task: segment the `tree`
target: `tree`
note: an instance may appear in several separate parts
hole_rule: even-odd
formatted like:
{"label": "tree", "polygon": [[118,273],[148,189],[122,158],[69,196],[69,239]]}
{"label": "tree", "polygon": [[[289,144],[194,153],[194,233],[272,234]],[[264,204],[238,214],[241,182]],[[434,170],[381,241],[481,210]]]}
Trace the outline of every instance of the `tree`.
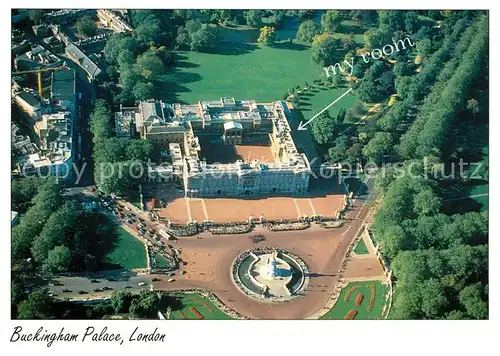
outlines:
{"label": "tree", "polygon": [[301,23],[298,29],[297,34],[296,36],[298,40],[303,41],[308,43],[312,43],[313,40],[316,35],[320,34],[321,30],[320,26],[315,22],[311,20],[308,20]]}
{"label": "tree", "polygon": [[370,29],[364,33],[365,48],[369,49],[382,48],[385,44],[390,43],[391,35],[388,31],[379,29]]}
{"label": "tree", "polygon": [[468,110],[475,116],[479,114],[481,109],[479,103],[476,99],[472,98],[467,101],[467,110]]}
{"label": "tree", "polygon": [[419,22],[417,13],[414,11],[409,11],[405,13],[404,23],[405,29],[408,33],[412,34],[416,32],[419,27]]}
{"label": "tree", "polygon": [[159,40],[162,33],[160,22],[156,17],[153,16],[146,21],[140,22],[136,28],[135,26],[134,33],[134,37],[138,43],[144,46],[148,45],[152,42],[157,44]]}
{"label": "tree", "polygon": [[341,137],[336,138],[334,142],[333,147],[330,147],[328,151],[328,157],[330,162],[333,163],[344,163],[347,157],[346,153],[348,146],[349,142],[349,138],[344,135],[339,136]]}
{"label": "tree", "polygon": [[129,51],[135,56],[138,50],[138,45],[134,38],[129,35],[121,33],[112,35],[107,41],[104,48],[104,52],[106,59],[109,63],[117,63],[118,56],[125,50]]}
{"label": "tree", "polygon": [[142,290],[139,295],[135,297],[132,301],[130,308],[130,313],[136,318],[149,318],[154,317],[157,313],[160,302],[157,292],[152,291]]}
{"label": "tree", "polygon": [[217,44],[216,39],[215,30],[207,25],[203,25],[201,29],[194,33],[191,37],[191,42],[190,46],[192,51],[207,51],[215,48]]}
{"label": "tree", "polygon": [[276,36],[274,28],[269,26],[265,26],[260,29],[260,35],[258,39],[258,43],[268,46],[272,45],[275,41]]}
{"label": "tree", "polygon": [[59,272],[65,272],[69,270],[71,259],[71,252],[68,247],[63,245],[54,247],[48,254],[48,257],[43,266],[43,270],[50,273]]}
{"label": "tree", "polygon": [[87,37],[91,37],[95,35],[97,32],[97,27],[93,18],[89,16],[82,16],[76,23],[76,28],[79,35]]}
{"label": "tree", "polygon": [[94,104],[93,110],[90,116],[90,130],[93,136],[93,140],[94,144],[101,139],[107,138],[112,136],[113,131],[112,118],[112,114],[108,107],[106,102],[101,99],[97,99]]}
{"label": "tree", "polygon": [[483,288],[480,282],[466,286],[459,294],[460,303],[464,306],[466,310],[468,315],[475,319],[483,320],[488,319],[488,304],[483,300],[482,293]]}
{"label": "tree", "polygon": [[20,303],[18,307],[18,319],[49,319],[52,314],[53,302],[48,294],[46,289],[31,292],[28,298]]}
{"label": "tree", "polygon": [[312,48],[312,57],[314,62],[324,67],[332,65],[338,61],[341,57],[340,48],[341,50],[341,41],[338,39],[333,37],[326,34],[316,36],[313,41]]}
{"label": "tree", "polygon": [[377,85],[374,81],[369,78],[364,78],[364,79],[358,89],[358,95],[361,101],[371,103],[379,101],[381,94]]}
{"label": "tree", "polygon": [[244,16],[247,25],[251,27],[259,28],[261,26],[262,22],[262,18],[264,14],[263,10],[251,9],[245,11]]}
{"label": "tree", "polygon": [[438,213],[441,207],[442,203],[440,198],[436,196],[434,192],[430,189],[426,189],[419,192],[415,195],[414,200],[414,211],[419,215],[434,215]]}
{"label": "tree", "polygon": [[191,35],[192,35],[198,31],[202,28],[202,23],[198,20],[188,20],[185,25],[185,28],[188,34]]}
{"label": "tree", "polygon": [[440,316],[448,303],[443,286],[439,280],[433,278],[422,282],[419,286],[419,291],[421,295],[421,309],[425,317],[429,318],[434,319]]}
{"label": "tree", "polygon": [[385,155],[390,153],[393,147],[393,139],[391,133],[381,132],[377,132],[374,136],[363,149],[363,155],[368,158],[372,161],[378,164],[382,162],[382,160]]}
{"label": "tree", "polygon": [[154,81],[159,75],[163,74],[164,68],[163,62],[156,52],[149,50],[138,56],[134,68],[137,74],[146,79]]}
{"label": "tree", "polygon": [[417,53],[421,56],[425,58],[426,58],[432,53],[433,45],[432,41],[430,38],[426,38],[417,42],[416,45]]}
{"label": "tree", "polygon": [[136,160],[145,162],[147,159],[152,158],[153,153],[154,149],[154,144],[149,140],[131,140],[126,147],[126,153],[128,160]]}
{"label": "tree", "polygon": [[336,119],[331,117],[327,111],[325,111],[311,123],[312,131],[313,136],[317,142],[321,145],[321,144],[325,144],[333,140],[335,136],[334,131],[335,133]]}
{"label": "tree", "polygon": [[128,312],[133,299],[132,295],[129,291],[121,290],[120,291],[116,291],[112,293],[111,298],[111,304],[116,314],[117,313],[126,313]]}
{"label": "tree", "polygon": [[336,10],[329,10],[324,14],[322,15],[321,20],[321,24],[325,32],[333,33],[338,31],[340,27],[342,18],[341,19],[340,11]]}
{"label": "tree", "polygon": [[134,96],[137,100],[144,100],[153,98],[155,93],[153,83],[151,82],[147,82],[139,81],[135,86],[132,91],[132,92]]}
{"label": "tree", "polygon": [[[392,34],[397,31],[405,29],[405,17],[409,12],[405,11],[389,10],[378,10],[379,18],[379,28]],[[410,20],[414,17],[410,16]]]}

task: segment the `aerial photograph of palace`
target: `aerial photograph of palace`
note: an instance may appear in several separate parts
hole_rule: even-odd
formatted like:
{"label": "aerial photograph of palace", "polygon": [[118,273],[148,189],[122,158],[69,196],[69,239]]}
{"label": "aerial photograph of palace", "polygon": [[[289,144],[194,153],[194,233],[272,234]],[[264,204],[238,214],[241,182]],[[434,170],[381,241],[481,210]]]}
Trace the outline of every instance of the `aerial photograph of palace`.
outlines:
{"label": "aerial photograph of palace", "polygon": [[11,9],[11,319],[233,320],[306,319],[317,320],[489,319],[488,239],[489,215],[489,11],[481,10],[91,9]]}

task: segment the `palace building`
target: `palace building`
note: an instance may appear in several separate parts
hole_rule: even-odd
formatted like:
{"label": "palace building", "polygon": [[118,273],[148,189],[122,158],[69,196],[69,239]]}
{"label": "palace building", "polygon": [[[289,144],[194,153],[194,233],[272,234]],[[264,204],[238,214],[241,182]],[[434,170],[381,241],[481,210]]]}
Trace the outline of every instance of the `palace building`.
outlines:
{"label": "palace building", "polygon": [[153,100],[142,101],[137,107],[123,107],[115,115],[117,136],[138,137],[152,141],[166,161],[156,167],[150,167],[148,177],[149,181],[158,182],[177,180],[182,181],[186,197],[275,195],[307,192],[311,170],[309,161],[305,154],[299,152],[293,140],[289,123],[290,112],[285,102],[257,103],[252,100],[237,101],[233,98],[222,98],[217,101],[201,101],[194,105],[170,104]]}

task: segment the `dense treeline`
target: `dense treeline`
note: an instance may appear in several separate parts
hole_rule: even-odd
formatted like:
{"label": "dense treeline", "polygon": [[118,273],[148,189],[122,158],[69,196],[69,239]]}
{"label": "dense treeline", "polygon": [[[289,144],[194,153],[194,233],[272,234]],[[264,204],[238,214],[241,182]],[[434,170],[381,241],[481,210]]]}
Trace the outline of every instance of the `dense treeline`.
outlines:
{"label": "dense treeline", "polygon": [[424,106],[422,110],[426,115],[419,115],[414,124],[406,134],[402,136],[400,146],[401,155],[405,158],[421,158],[431,154],[436,155],[442,152],[448,128],[466,107],[467,100],[469,99],[469,92],[471,84],[475,85],[476,79],[480,77],[482,64],[487,62],[488,42],[488,23],[486,18],[483,18],[479,26],[476,34],[461,59],[460,64],[453,73],[453,75],[439,93],[439,99],[435,103],[430,101],[428,102],[432,109],[428,109]]}
{"label": "dense treeline", "polygon": [[[379,171],[376,181],[376,193],[383,199],[376,214],[373,226],[374,236],[384,255],[391,260],[391,267],[396,278],[394,301],[391,317],[399,319],[443,318],[454,319],[484,319],[488,317],[488,212],[472,212],[456,215],[443,214],[442,185],[443,177],[439,174],[454,157],[464,151],[461,147],[470,146],[470,150],[480,151],[484,140],[456,133],[472,126],[487,126],[488,48],[488,20],[486,16],[473,16],[468,11],[460,16],[453,16],[459,21],[447,31],[447,35],[440,48],[433,53],[420,73],[412,78],[404,85],[396,83],[397,90],[401,89],[405,94],[402,101],[396,103],[378,122],[379,126],[397,136],[406,129],[400,124],[413,115],[417,116],[409,130],[401,136],[400,144],[393,153],[393,159],[406,159],[399,168],[391,167]],[[461,180],[462,176],[454,176],[455,180]],[[403,172],[403,177],[397,175]]]}
{"label": "dense treeline", "polygon": [[94,105],[94,109],[90,117],[90,127],[93,137],[94,180],[101,190],[107,193],[123,193],[130,189],[136,188],[138,183],[146,171],[141,176],[141,170],[145,161],[152,158],[154,146],[152,142],[148,140],[141,140],[113,137],[112,113],[104,100],[97,100]]}

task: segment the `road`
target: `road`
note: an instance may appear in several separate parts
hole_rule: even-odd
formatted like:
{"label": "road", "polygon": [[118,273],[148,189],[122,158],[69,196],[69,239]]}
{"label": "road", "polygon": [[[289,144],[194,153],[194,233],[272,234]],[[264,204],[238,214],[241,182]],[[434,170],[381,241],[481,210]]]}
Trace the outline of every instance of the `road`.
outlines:
{"label": "road", "polygon": [[[138,275],[134,272],[130,272],[118,270],[119,271],[107,271],[91,276],[75,276],[61,277],[57,278],[57,285],[49,285],[49,290],[56,298],[63,299],[67,298],[83,300],[90,299],[96,299],[109,297],[113,291],[120,290],[128,290],[132,292],[138,292],[145,289],[147,290],[150,288],[151,278],[149,275]],[[109,290],[98,292],[93,291],[97,288],[105,288],[106,286]],[[100,282],[94,283],[90,282],[95,279]],[[84,291],[86,294],[80,294],[79,291]],[[108,278],[113,278],[113,281],[108,281]],[[125,288],[127,286],[130,288]]]}

